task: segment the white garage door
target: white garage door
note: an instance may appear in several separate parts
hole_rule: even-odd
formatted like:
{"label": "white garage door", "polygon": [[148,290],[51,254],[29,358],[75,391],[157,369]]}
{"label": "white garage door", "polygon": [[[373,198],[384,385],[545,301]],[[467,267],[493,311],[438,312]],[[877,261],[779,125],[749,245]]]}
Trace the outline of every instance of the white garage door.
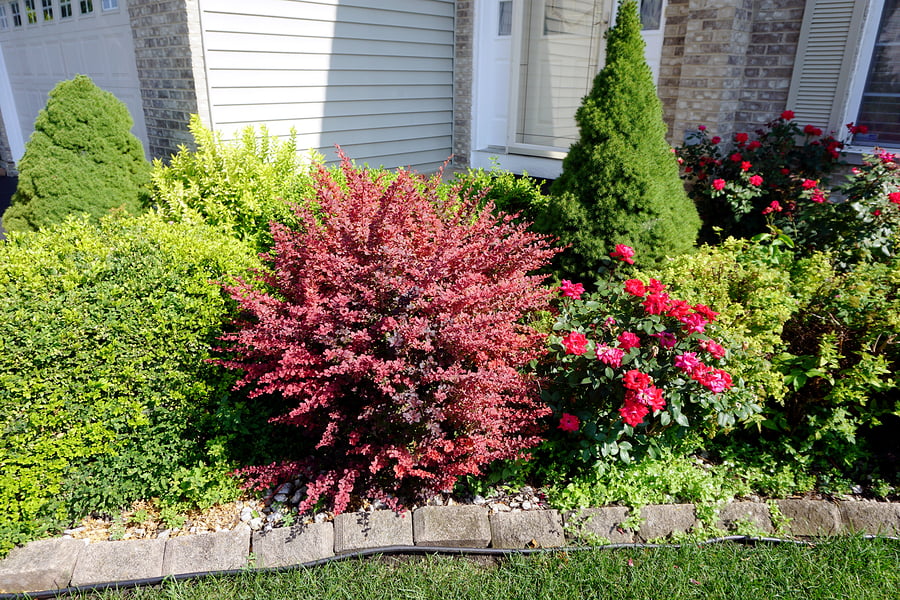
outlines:
{"label": "white garage door", "polygon": [[142,142],[147,152],[147,140],[127,7],[124,0],[3,0],[0,15],[0,45],[12,98],[4,98],[2,113],[7,129],[18,127],[25,141],[30,137],[37,113],[45,106],[49,91],[60,81],[73,78],[76,74],[89,75],[98,86],[112,93],[127,105],[135,124],[132,131]]}
{"label": "white garage door", "polygon": [[335,143],[357,162],[386,167],[410,166],[423,171],[439,166],[451,153],[454,35],[454,1],[442,0],[203,0],[200,5],[213,126],[228,135],[246,125],[264,123],[274,135],[285,136],[295,127],[300,148],[315,148],[333,160]]}

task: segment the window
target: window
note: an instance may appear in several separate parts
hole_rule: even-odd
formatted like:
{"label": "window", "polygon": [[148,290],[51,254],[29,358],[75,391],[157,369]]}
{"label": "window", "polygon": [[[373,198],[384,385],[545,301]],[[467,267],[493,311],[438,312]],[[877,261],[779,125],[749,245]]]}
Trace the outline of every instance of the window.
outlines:
{"label": "window", "polygon": [[513,13],[512,0],[503,0],[499,2],[499,15],[498,36],[510,36],[512,28],[512,17]]}
{"label": "window", "polygon": [[14,27],[22,27],[22,16],[21,16],[19,3],[16,1],[14,2],[10,2],[10,10]]}
{"label": "window", "polygon": [[900,147],[900,0],[885,0],[875,38],[868,71],[859,102],[860,106],[854,122],[867,128],[867,132],[854,134],[853,143],[861,145],[885,145],[893,147]]}
{"label": "window", "polygon": [[0,5],[0,30],[5,30],[9,29],[9,22],[6,11],[6,7],[4,5]]}
{"label": "window", "polygon": [[37,23],[37,13],[36,9],[35,0],[25,0],[25,8],[27,20],[28,24],[33,24]]}
{"label": "window", "polygon": [[660,29],[662,16],[663,0],[640,0],[639,13],[642,26],[642,30],[656,30]]}
{"label": "window", "polygon": [[[807,0],[787,106],[795,112],[797,121],[813,124],[826,131],[830,131],[864,150],[872,146],[900,147],[900,29],[900,7],[897,0]],[[851,136],[844,125],[851,122],[868,130]]]}
{"label": "window", "polygon": [[67,18],[72,16],[72,9],[71,0],[60,0],[60,18]]}
{"label": "window", "polygon": [[118,0],[102,0],[102,11],[108,11],[118,9]]}
{"label": "window", "polygon": [[92,13],[94,9],[93,8],[92,0],[80,0],[80,13],[83,15]]}
{"label": "window", "polygon": [[53,9],[52,0],[42,0],[42,13],[44,21],[53,21]]}

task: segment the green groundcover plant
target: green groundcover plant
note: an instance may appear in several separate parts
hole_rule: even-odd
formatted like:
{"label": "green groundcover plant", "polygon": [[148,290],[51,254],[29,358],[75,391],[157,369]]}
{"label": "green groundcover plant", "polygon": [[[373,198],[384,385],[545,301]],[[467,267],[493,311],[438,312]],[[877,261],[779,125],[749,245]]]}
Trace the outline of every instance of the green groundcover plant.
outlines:
{"label": "green groundcover plant", "polygon": [[196,506],[233,497],[238,488],[224,474],[234,467],[228,445],[249,422],[248,412],[228,398],[234,375],[206,361],[224,323],[232,316],[233,304],[214,281],[259,265],[258,259],[242,244],[208,226],[168,223],[154,214],[133,218],[108,218],[96,224],[77,218],[35,233],[13,233],[0,246],[0,536],[2,550],[85,516],[89,512],[115,512],[135,500],[154,498]]}
{"label": "green groundcover plant", "polygon": [[88,76],[78,75],[73,80],[60,82],[50,93],[47,105],[37,116],[34,132],[26,145],[25,153],[19,165],[19,181],[9,209],[3,215],[4,228],[9,231],[37,230],[62,221],[70,214],[85,212],[95,220],[115,208],[137,214],[141,209],[141,200],[148,182],[150,166],[146,161],[141,143],[131,132],[133,121],[125,105],[112,94],[97,87]]}

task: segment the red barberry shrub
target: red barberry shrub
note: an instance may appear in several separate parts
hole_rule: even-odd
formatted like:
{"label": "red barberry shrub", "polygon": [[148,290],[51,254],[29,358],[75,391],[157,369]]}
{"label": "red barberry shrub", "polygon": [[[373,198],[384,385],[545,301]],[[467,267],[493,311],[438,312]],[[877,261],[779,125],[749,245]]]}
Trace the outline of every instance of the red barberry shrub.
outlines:
{"label": "red barberry shrub", "polygon": [[542,354],[544,336],[523,323],[523,316],[547,307],[553,291],[541,286],[542,277],[528,274],[544,266],[557,251],[546,238],[529,232],[506,216],[492,216],[491,206],[478,210],[479,199],[438,194],[439,180],[401,171],[391,180],[355,167],[342,155],[342,183],[324,167],[317,170],[315,202],[295,208],[300,226],[296,230],[277,223],[271,226],[274,242],[270,271],[255,285],[246,282],[227,288],[246,313],[233,332],[224,336],[224,350],[233,354],[221,364],[244,371],[238,386],[252,385],[251,396],[274,395],[283,401],[286,411],[272,421],[297,427],[316,448],[306,455],[266,466],[243,469],[248,485],[260,489],[299,476],[307,482],[307,495],[299,509],[329,508],[338,513],[354,508],[350,497],[385,500],[392,507],[452,487],[459,476],[479,473],[479,467],[491,461],[518,457],[540,441],[536,422],[549,411],[540,403],[535,379],[520,368]]}

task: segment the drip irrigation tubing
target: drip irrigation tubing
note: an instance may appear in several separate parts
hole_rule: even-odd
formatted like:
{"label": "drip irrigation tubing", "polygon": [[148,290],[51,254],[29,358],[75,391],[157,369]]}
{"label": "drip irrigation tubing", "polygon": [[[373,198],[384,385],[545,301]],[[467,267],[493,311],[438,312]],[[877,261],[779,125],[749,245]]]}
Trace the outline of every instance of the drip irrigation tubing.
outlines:
{"label": "drip irrigation tubing", "polygon": [[[252,573],[274,573],[318,566],[333,562],[373,556],[398,555],[496,556],[500,557],[546,553],[564,553],[591,550],[646,549],[666,548],[675,549],[687,546],[698,546],[730,542],[749,545],[756,544],[790,544],[815,547],[816,541],[793,540],[780,538],[734,535],[681,543],[625,543],[601,545],[514,549],[490,548],[469,548],[430,546],[391,546],[353,551],[313,561],[288,566],[263,568],[247,568],[189,573],[158,577],[101,583],[51,590],[17,593],[0,593],[0,600],[34,600],[54,598],[65,595],[110,590],[123,590],[158,585],[171,581],[178,581]],[[900,541],[900,537],[872,535],[862,535],[862,539],[887,539]]]}

